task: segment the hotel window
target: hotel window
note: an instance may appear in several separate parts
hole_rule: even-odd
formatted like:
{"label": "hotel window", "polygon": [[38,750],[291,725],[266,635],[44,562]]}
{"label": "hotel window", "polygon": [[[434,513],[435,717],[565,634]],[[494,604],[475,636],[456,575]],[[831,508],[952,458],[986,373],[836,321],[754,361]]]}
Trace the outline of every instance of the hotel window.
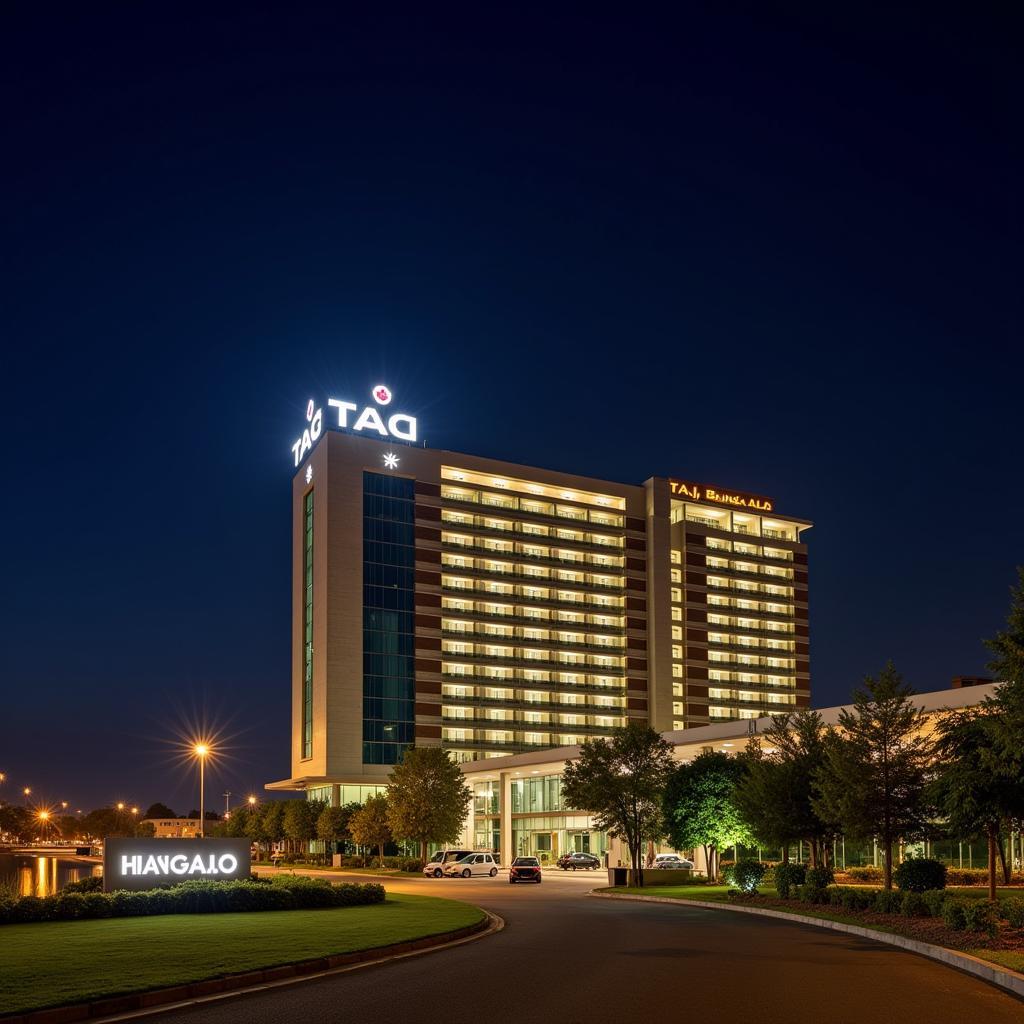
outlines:
{"label": "hotel window", "polygon": [[671,618],[677,621],[681,621],[682,617],[682,609],[678,607],[671,607]]}
{"label": "hotel window", "polygon": [[672,645],[672,658],[677,659],[682,659],[683,655],[682,646],[680,645]]}
{"label": "hotel window", "polygon": [[671,601],[678,603],[682,601],[682,596],[681,589],[674,586],[671,590]]}
{"label": "hotel window", "polygon": [[683,688],[681,683],[675,683],[675,681],[672,685],[672,695],[674,696],[683,697]]}
{"label": "hotel window", "polygon": [[303,692],[302,715],[302,742],[303,758],[312,758],[313,700],[313,525],[314,494],[312,488],[303,498],[303,548],[304,552],[303,567]]}
{"label": "hotel window", "polygon": [[672,564],[681,564],[681,551],[675,549],[671,551],[670,558]]}
{"label": "hotel window", "polygon": [[541,745],[545,742],[542,734],[533,732],[528,732],[524,734],[524,743],[530,745]]}
{"label": "hotel window", "polygon": [[672,665],[672,673],[673,677],[677,678],[681,678],[683,674],[683,670],[681,665],[677,663]]}
{"label": "hotel window", "polygon": [[674,640],[682,640],[682,627],[674,625],[671,628],[671,638]]}

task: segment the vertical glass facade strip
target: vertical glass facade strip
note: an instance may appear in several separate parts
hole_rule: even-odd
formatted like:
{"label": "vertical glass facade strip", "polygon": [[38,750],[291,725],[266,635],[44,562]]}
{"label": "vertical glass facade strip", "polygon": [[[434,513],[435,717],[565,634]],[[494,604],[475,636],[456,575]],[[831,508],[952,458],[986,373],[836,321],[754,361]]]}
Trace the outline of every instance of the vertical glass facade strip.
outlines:
{"label": "vertical glass facade strip", "polygon": [[363,475],[363,764],[398,764],[405,748],[415,743],[415,639],[414,616],[415,586],[415,502],[414,480],[366,471]]}
{"label": "vertical glass facade strip", "polygon": [[313,518],[314,512],[313,491],[309,490],[304,497],[303,502],[303,677],[302,704],[302,759],[312,758],[313,708],[313,561],[314,545]]}

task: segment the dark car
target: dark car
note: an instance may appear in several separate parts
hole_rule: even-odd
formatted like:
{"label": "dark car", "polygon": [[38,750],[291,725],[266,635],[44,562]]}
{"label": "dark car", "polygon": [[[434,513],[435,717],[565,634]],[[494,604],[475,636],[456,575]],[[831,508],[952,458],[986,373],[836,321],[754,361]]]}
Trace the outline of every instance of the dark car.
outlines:
{"label": "dark car", "polygon": [[509,883],[513,884],[519,881],[525,881],[541,883],[542,879],[542,872],[540,864],[536,857],[516,857],[510,868]]}
{"label": "dark car", "polygon": [[557,862],[558,866],[563,870],[595,870],[601,866],[601,861],[597,857],[590,854],[577,852],[562,856]]}

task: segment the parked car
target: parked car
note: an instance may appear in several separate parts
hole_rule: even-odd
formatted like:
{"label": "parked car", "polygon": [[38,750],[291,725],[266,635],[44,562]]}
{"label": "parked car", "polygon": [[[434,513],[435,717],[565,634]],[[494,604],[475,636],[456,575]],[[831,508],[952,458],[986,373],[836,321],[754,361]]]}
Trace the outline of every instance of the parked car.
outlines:
{"label": "parked car", "polygon": [[596,870],[601,866],[601,862],[599,858],[587,853],[577,852],[564,855],[558,859],[557,864],[563,870]]}
{"label": "parked car", "polygon": [[425,865],[423,872],[425,876],[439,878],[445,873],[445,868],[451,864],[474,852],[469,850],[446,850],[437,852],[431,860]]}
{"label": "parked car", "polygon": [[495,878],[498,871],[498,865],[491,853],[471,853],[446,865],[443,870],[445,876],[452,877],[463,877],[467,878],[473,875],[488,875]]}
{"label": "parked car", "polygon": [[660,854],[656,856],[653,868],[658,869],[693,869],[695,864],[691,861],[676,854]]}
{"label": "parked car", "polygon": [[542,883],[542,870],[537,857],[516,857],[511,865],[509,875],[509,883],[513,884],[519,881],[528,881]]}

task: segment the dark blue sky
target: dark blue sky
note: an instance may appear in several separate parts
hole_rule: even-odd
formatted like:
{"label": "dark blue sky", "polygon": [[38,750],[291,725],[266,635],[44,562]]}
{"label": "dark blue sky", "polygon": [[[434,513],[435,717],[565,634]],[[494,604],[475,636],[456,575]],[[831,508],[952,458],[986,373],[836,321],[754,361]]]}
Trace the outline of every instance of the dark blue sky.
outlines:
{"label": "dark blue sky", "polygon": [[1020,27],[979,4],[946,21],[932,7],[823,17],[790,4],[754,15],[721,3],[685,8],[674,15],[501,12],[350,14],[339,6],[176,10],[101,4],[58,16],[25,3],[3,13],[3,428],[4,462],[0,762],[11,789],[87,807],[112,799],[194,805],[192,773],[175,765],[168,742],[192,720],[218,724],[232,748],[209,790],[242,793],[288,774],[290,449],[311,392],[358,395],[379,379],[388,381],[431,445],[628,481],[672,473],[775,496],[780,510],[815,520],[811,535],[812,681],[818,707],[845,701],[853,684],[891,658],[919,690],[945,688],[951,676],[984,670],[982,638],[1001,626],[1016,563],[1024,561],[1021,389],[1020,85],[1012,45]]}

